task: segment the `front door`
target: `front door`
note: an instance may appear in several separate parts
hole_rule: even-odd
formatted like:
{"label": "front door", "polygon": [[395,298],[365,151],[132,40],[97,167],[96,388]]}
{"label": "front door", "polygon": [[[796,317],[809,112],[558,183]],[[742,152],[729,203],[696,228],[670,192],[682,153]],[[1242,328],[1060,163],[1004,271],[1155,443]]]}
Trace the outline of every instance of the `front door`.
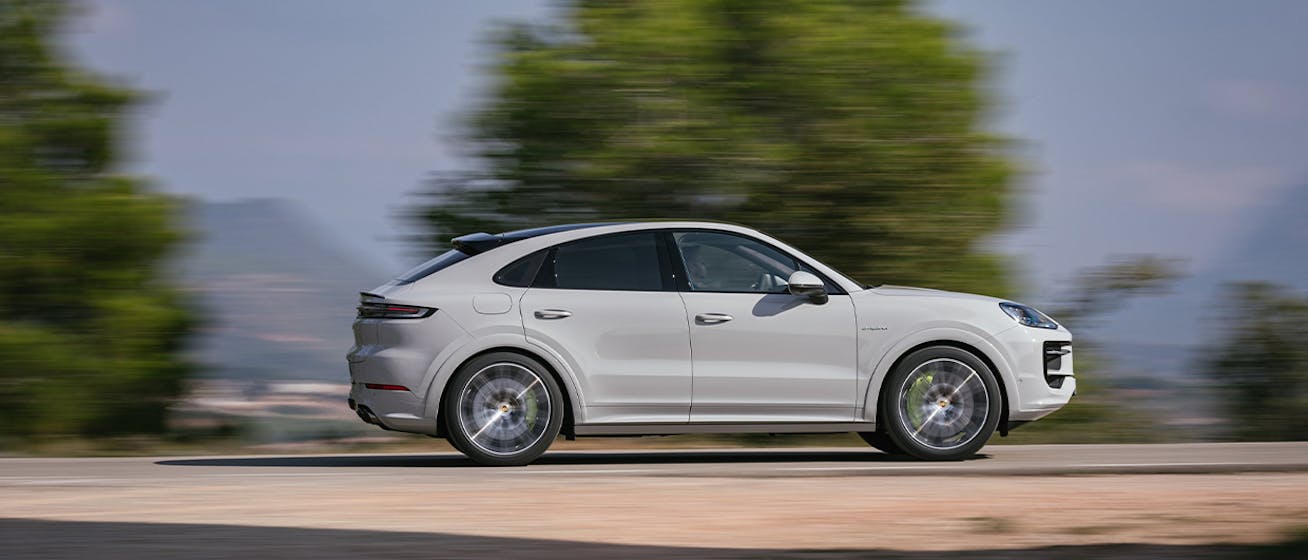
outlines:
{"label": "front door", "polygon": [[684,264],[685,282],[682,286],[692,350],[693,388],[691,422],[846,422],[853,421],[856,387],[856,329],[854,308],[850,297],[828,282],[829,300],[821,304],[786,292],[786,280],[795,270],[806,269],[798,260],[772,247],[742,235],[708,231],[673,232],[677,254]]}

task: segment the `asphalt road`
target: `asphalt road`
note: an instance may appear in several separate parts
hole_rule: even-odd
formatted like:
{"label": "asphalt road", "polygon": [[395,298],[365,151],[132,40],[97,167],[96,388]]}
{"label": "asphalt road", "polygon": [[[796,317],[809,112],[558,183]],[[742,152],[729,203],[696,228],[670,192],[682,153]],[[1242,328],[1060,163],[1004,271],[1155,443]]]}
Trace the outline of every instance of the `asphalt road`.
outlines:
{"label": "asphalt road", "polygon": [[740,558],[761,556],[819,558],[930,556],[943,550],[965,558],[1033,557],[1242,557],[1308,523],[1308,443],[1241,444],[990,446],[980,458],[956,463],[920,463],[857,448],[815,449],[554,452],[525,468],[481,468],[451,454],[133,458],[0,458],[0,558],[280,557],[466,557],[491,553],[547,558],[626,557]]}
{"label": "asphalt road", "polygon": [[434,477],[485,480],[509,476],[549,476],[572,479],[598,476],[781,477],[809,476],[984,475],[1159,474],[1308,471],[1308,442],[1258,443],[1127,445],[996,445],[985,448],[977,458],[959,462],[933,463],[886,455],[867,448],[837,448],[725,449],[550,452],[531,466],[518,468],[488,468],[476,466],[461,455],[448,453],[257,456],[93,458],[34,458],[0,459],[0,487],[29,484],[116,484],[142,480],[197,481],[209,478],[256,477],[336,476],[352,479],[364,476],[381,476],[390,482],[429,481]]}

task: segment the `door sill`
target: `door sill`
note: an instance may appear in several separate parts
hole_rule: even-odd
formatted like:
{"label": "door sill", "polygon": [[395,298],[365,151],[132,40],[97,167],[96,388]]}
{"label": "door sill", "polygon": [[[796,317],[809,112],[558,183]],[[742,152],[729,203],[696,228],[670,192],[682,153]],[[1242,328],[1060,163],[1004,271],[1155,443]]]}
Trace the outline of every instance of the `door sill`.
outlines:
{"label": "door sill", "polygon": [[875,424],[871,422],[797,422],[775,423],[760,422],[756,423],[640,423],[576,425],[574,429],[577,436],[667,435],[717,433],[721,434],[738,433],[762,433],[785,434],[862,432],[875,430]]}

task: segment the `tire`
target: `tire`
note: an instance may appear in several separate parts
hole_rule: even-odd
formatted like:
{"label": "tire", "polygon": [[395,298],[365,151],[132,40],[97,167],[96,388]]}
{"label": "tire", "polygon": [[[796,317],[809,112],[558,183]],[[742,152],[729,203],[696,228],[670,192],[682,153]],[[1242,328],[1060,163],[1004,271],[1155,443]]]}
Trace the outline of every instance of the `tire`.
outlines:
{"label": "tire", "polygon": [[919,459],[945,461],[965,459],[971,457],[986,444],[998,425],[1003,399],[994,372],[973,354],[955,347],[935,346],[916,351],[904,359],[891,373],[884,384],[880,403],[882,416],[886,420],[884,429],[890,441],[904,452]]}
{"label": "tire", "polygon": [[535,360],[515,353],[499,352],[478,357],[461,366],[451,380],[445,392],[442,412],[451,445],[477,463],[488,466],[519,466],[531,463],[547,450],[559,433],[564,415],[564,402],[558,384],[544,367]]}
{"label": "tire", "polygon": [[905,451],[892,441],[887,433],[879,432],[861,432],[857,434],[872,447],[887,454],[894,455],[905,455]]}
{"label": "tire", "polygon": [[448,436],[444,438],[450,446],[460,453],[466,456],[467,453],[456,440],[452,437]]}

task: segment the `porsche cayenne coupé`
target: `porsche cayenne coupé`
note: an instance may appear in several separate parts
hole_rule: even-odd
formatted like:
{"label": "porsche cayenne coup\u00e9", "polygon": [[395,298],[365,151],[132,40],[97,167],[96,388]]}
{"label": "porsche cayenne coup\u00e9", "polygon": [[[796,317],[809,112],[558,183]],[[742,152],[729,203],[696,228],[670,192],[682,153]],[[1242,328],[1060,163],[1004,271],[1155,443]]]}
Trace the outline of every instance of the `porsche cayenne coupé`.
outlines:
{"label": "porsche cayenne coup\u00e9", "polygon": [[352,384],[349,404],[363,421],[388,429],[443,437],[478,464],[523,465],[539,457],[557,437],[707,433],[858,433],[875,448],[930,460],[954,460],[973,456],[993,434],[1045,416],[1066,404],[1075,391],[1070,332],[1031,306],[982,296],[906,287],[863,285],[776,239],[739,225],[699,222],[648,222],[565,225],[496,234],[475,233],[454,239],[453,249],[361,296],[348,360]]}

